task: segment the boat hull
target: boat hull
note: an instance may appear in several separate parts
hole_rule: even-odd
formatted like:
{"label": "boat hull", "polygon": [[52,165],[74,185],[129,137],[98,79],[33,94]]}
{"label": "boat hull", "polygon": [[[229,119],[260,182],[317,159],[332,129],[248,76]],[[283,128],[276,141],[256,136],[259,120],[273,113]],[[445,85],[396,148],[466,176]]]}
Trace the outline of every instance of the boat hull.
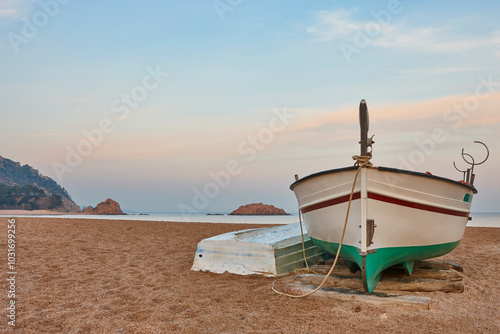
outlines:
{"label": "boat hull", "polygon": [[[417,173],[382,167],[366,169],[359,174],[355,188],[345,235],[340,255],[358,266],[362,271],[365,290],[370,293],[375,289],[382,271],[395,264],[403,263],[411,275],[413,261],[426,259],[443,255],[453,250],[459,243],[462,238],[468,219],[472,197],[476,191],[473,187],[454,181],[421,173]],[[349,197],[357,168],[345,168],[310,175],[294,183],[291,187],[297,198],[309,236],[317,246],[325,251],[335,255],[339,247],[345,220]],[[368,224],[367,220],[374,220],[374,228]]]}

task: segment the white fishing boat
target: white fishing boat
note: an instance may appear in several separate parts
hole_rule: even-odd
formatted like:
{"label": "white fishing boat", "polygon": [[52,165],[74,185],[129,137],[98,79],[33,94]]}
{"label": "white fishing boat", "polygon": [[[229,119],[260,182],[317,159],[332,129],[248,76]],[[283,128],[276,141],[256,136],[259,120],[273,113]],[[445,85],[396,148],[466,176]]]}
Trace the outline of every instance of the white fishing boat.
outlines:
{"label": "white fishing boat", "polygon": [[[462,157],[468,156],[472,163],[465,159],[472,167],[464,173],[464,180],[458,181],[428,174],[392,168],[372,166],[369,161],[372,153],[367,151],[373,142],[368,136],[368,113],[365,101],[361,100],[360,108],[361,138],[361,156],[356,157],[359,166],[329,170],[313,174],[297,180],[290,187],[296,195],[308,234],[316,246],[329,253],[336,255],[342,238],[345,222],[345,233],[339,255],[349,260],[351,272],[361,269],[364,288],[365,292],[370,293],[374,290],[384,269],[402,262],[411,276],[414,261],[437,257],[452,251],[462,239],[469,216],[473,194],[477,193],[473,183],[474,179],[473,168],[478,165],[470,155],[462,152]],[[347,221],[346,214],[350,202],[350,209]]]}

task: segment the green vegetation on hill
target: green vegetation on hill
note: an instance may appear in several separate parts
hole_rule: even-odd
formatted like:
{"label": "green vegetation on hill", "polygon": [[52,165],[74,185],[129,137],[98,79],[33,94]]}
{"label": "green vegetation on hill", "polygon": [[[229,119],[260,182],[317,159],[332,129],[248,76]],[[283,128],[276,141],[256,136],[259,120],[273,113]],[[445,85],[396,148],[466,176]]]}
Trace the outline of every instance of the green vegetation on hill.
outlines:
{"label": "green vegetation on hill", "polygon": [[9,186],[0,184],[0,209],[11,209],[34,210],[42,210],[46,209],[51,210],[57,210],[64,206],[61,198],[62,197],[56,194],[47,195],[43,189],[30,185],[25,187],[15,186]]}
{"label": "green vegetation on hill", "polygon": [[54,193],[63,197],[71,200],[71,198],[67,191],[51,178],[43,175],[37,170],[28,165],[21,166],[21,164],[5,158],[0,157],[0,183],[7,185],[16,185],[23,186],[34,185],[50,194]]}
{"label": "green vegetation on hill", "polygon": [[43,175],[37,170],[28,165],[22,165],[9,159],[4,158],[0,156],[0,184],[1,188],[0,199],[0,208],[7,209],[23,209],[27,210],[44,209],[56,210],[63,207],[66,212],[76,212],[80,209],[73,201],[67,191],[51,178]]}

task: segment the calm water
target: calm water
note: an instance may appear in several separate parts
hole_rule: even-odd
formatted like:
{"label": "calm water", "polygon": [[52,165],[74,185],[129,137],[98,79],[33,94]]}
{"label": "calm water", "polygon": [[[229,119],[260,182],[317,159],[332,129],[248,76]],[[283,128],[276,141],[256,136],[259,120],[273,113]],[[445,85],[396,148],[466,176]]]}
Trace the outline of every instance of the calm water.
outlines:
{"label": "calm water", "polygon": [[[240,216],[218,215],[194,214],[164,213],[151,213],[147,215],[132,214],[123,216],[107,216],[85,215],[70,215],[48,216],[37,216],[40,217],[60,218],[95,219],[115,219],[130,220],[153,221],[195,222],[217,223],[264,224],[286,224],[298,222],[298,215],[294,214],[289,216]],[[472,221],[469,221],[468,226],[493,227],[500,227],[500,213],[471,213]]]}
{"label": "calm water", "polygon": [[469,221],[468,226],[494,227],[500,227],[500,213],[471,213],[472,221]]}

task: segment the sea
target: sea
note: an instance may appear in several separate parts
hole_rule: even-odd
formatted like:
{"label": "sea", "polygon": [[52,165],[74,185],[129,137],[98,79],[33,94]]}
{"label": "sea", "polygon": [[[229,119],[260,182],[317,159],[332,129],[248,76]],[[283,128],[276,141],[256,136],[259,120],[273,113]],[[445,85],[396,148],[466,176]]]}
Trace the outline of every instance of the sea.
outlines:
{"label": "sea", "polygon": [[[193,214],[179,213],[153,212],[148,213],[106,216],[107,215],[41,215],[35,217],[47,217],[55,219],[73,218],[78,219],[98,219],[109,220],[113,219],[143,221],[185,222],[218,223],[247,224],[286,224],[295,223],[299,221],[298,213],[285,216],[243,216],[223,214],[191,213]],[[468,222],[467,226],[486,227],[500,227],[500,213],[471,213],[472,220]],[[11,217],[34,217],[32,216],[16,215]]]}

